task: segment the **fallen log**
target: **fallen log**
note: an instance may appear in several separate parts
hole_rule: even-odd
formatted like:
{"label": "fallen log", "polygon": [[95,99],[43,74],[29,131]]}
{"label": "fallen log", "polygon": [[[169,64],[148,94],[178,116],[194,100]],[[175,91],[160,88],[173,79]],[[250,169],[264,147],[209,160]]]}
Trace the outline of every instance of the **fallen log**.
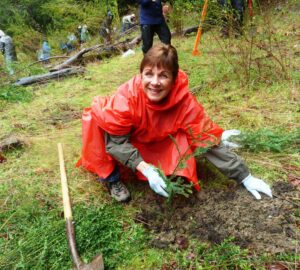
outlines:
{"label": "fallen log", "polygon": [[84,54],[85,54],[92,51],[98,50],[98,53],[105,52],[121,51],[125,51],[129,48],[131,48],[136,45],[141,41],[141,36],[138,36],[128,41],[128,40],[115,43],[111,45],[108,45],[98,44],[92,47],[82,49],[77,53],[73,55],[65,61],[63,63],[59,64],[54,67],[50,69],[50,71],[54,71],[62,69],[68,67],[82,59]]}
{"label": "fallen log", "polygon": [[192,26],[194,27],[187,28],[182,31],[182,35],[185,36],[186,36],[192,33],[196,33],[197,32],[199,27],[197,26]]}
{"label": "fallen log", "polygon": [[128,29],[125,31],[119,34],[119,36],[117,38],[118,41],[120,38],[125,36],[129,34],[138,30],[139,25],[137,23],[135,24],[129,29]]}
{"label": "fallen log", "polygon": [[141,41],[142,40],[141,35],[138,35],[138,36],[134,38],[130,41],[127,43],[129,48],[131,49],[135,46],[139,44]]}
{"label": "fallen log", "polygon": [[39,60],[32,63],[28,65],[28,67],[33,65],[39,63],[45,62],[52,59],[66,58],[70,58],[67,56],[52,56],[54,57],[50,57],[45,60]]}
{"label": "fallen log", "polygon": [[69,67],[71,68],[67,68],[52,72],[46,73],[47,74],[36,75],[28,77],[21,78],[17,80],[14,84],[16,86],[25,86],[36,83],[42,83],[48,81],[52,79],[57,79],[59,78],[77,74],[84,73],[84,68],[82,67]]}
{"label": "fallen log", "polygon": [[52,56],[54,57],[50,57],[46,60],[39,60],[34,62],[30,64],[26,67],[22,69],[17,71],[17,73],[21,73],[23,71],[27,69],[31,66],[39,63],[42,63],[48,60],[55,59],[66,58],[70,58],[67,56]]}
{"label": "fallen log", "polygon": [[65,61],[63,63],[59,64],[54,67],[50,69],[50,71],[54,71],[63,69],[67,67],[69,67],[75,62],[76,62],[82,58],[82,56],[88,52],[99,49],[105,46],[102,44],[98,44],[88,48],[85,48],[81,50],[77,53],[73,55]]}

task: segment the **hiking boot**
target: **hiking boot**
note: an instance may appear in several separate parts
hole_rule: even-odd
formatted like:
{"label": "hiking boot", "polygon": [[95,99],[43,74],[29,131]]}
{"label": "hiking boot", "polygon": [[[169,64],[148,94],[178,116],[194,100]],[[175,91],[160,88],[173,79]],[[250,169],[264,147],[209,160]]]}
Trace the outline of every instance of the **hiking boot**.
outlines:
{"label": "hiking boot", "polygon": [[108,183],[108,187],[110,191],[111,196],[117,201],[120,202],[128,202],[131,198],[130,193],[125,185],[120,181],[116,181],[114,182]]}

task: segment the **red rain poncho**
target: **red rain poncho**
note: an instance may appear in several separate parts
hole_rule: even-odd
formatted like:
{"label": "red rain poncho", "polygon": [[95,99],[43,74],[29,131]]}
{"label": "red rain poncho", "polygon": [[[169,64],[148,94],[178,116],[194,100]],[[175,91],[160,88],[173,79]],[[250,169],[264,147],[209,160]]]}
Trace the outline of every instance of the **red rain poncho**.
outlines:
{"label": "red rain poncho", "polygon": [[[125,135],[130,134],[130,143],[137,148],[145,162],[150,163],[162,169],[166,175],[172,175],[176,169],[175,174],[186,178],[193,183],[196,189],[200,191],[196,171],[196,160],[190,155],[197,146],[204,147],[218,144],[223,130],[211,120],[202,107],[190,92],[188,86],[188,80],[184,71],[180,71],[173,87],[165,101],[159,104],[151,104],[144,93],[140,74],[134,77],[126,83],[120,86],[117,92],[112,97],[95,97],[91,107],[84,110],[82,121],[82,131],[83,143],[82,156],[78,163],[90,171],[96,173],[99,177],[106,178],[112,171],[117,162],[105,150],[104,131],[112,135]],[[184,156],[189,156],[185,162],[186,167],[178,169],[178,162]],[[138,179],[146,179],[141,173],[137,172]]]}

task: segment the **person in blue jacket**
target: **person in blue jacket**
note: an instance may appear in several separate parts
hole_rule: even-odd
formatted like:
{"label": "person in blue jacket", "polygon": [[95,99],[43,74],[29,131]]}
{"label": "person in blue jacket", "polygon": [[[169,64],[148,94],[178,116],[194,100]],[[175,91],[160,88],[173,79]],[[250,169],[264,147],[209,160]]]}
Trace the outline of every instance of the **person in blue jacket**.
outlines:
{"label": "person in blue jacket", "polygon": [[171,33],[163,15],[162,4],[160,0],[138,0],[140,7],[140,14],[139,18],[141,31],[142,41],[142,50],[144,54],[152,47],[153,43],[154,34],[156,33],[162,43],[167,44],[171,44]]}

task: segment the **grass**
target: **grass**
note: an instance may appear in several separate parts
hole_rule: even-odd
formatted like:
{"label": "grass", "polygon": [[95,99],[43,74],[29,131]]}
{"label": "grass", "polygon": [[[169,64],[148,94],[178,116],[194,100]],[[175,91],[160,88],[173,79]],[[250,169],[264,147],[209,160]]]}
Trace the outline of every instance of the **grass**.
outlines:
{"label": "grass", "polygon": [[34,96],[32,91],[23,87],[15,87],[11,85],[8,85],[1,87],[0,94],[0,100],[4,103],[3,101],[11,103],[19,103],[24,102],[26,103],[31,102]]}
{"label": "grass", "polygon": [[[70,269],[71,267],[65,234],[65,223],[62,217],[62,213],[56,210],[52,210],[54,206],[50,201],[47,207],[41,208],[37,201],[34,210],[31,205],[24,205],[22,209],[14,211],[11,215],[11,225],[15,228],[16,232],[13,237],[11,233],[6,236],[10,239],[9,244],[2,249],[3,255],[0,265],[1,269],[12,269],[15,267],[19,269]],[[76,238],[78,251],[85,263],[89,263],[96,254],[102,253],[105,259],[105,264],[108,269],[113,269],[125,260],[130,260],[135,253],[143,248],[146,238],[141,228],[137,227],[129,216],[125,214],[122,205],[104,205],[100,207],[93,205],[77,204],[74,208],[74,217],[76,229]],[[17,258],[19,258],[17,264],[15,264]]]}
{"label": "grass", "polygon": [[128,270],[139,269],[179,269],[190,270],[194,269],[201,270],[213,270],[217,269],[223,270],[236,269],[251,270],[253,269],[262,270],[266,269],[266,265],[271,263],[275,258],[279,261],[291,261],[288,265],[294,266],[293,258],[288,258],[283,256],[279,256],[272,258],[266,255],[260,257],[253,254],[249,257],[249,251],[241,248],[233,243],[234,239],[228,238],[219,245],[210,246],[209,244],[191,241],[188,249],[182,250],[175,250],[167,252],[163,252],[152,249],[148,249],[143,255],[143,258],[134,257],[133,260],[121,265],[116,269],[124,269]]}
{"label": "grass", "polygon": [[[236,246],[229,240],[219,245],[211,247],[195,241],[188,250],[158,250],[148,246],[148,237],[140,226],[133,223],[133,216],[138,210],[129,205],[123,206],[114,204],[104,188],[95,181],[96,176],[74,166],[80,155],[81,141],[81,126],[80,115],[83,108],[89,106],[94,95],[110,95],[121,84],[138,72],[139,63],[142,57],[141,49],[137,48],[134,55],[128,58],[117,57],[89,64],[84,75],[24,88],[17,88],[1,84],[0,95],[0,139],[15,134],[25,137],[28,143],[23,149],[5,153],[6,162],[0,164],[0,269],[70,269],[70,260],[64,230],[57,149],[57,142],[63,142],[66,167],[76,226],[78,244],[82,257],[88,261],[100,251],[104,254],[106,269],[162,269],[163,266],[171,268],[171,263],[181,269],[264,269],[265,263],[270,262],[271,258],[254,256]],[[300,166],[299,152],[290,150],[296,138],[292,136],[299,127],[299,73],[300,63],[299,58],[295,57],[293,46],[297,45],[297,30],[293,32],[292,24],[299,24],[299,15],[291,8],[284,6],[283,12],[289,9],[289,13],[278,14],[275,9],[270,11],[274,30],[273,36],[277,38],[286,52],[284,62],[290,75],[288,79],[278,75],[281,70],[276,68],[277,74],[268,69],[267,64],[274,62],[268,58],[260,72],[253,62],[250,78],[243,77],[247,66],[242,66],[241,60],[237,55],[250,44],[243,39],[219,40],[217,28],[203,34],[200,48],[202,54],[200,58],[191,56],[195,37],[182,38],[177,36],[172,42],[178,50],[181,68],[189,74],[190,86],[198,89],[195,95],[215,121],[225,129],[239,129],[249,135],[248,140],[260,151],[237,150],[246,160],[253,174],[260,176],[271,184],[279,179],[287,179],[287,168]],[[273,138],[286,140],[277,153],[265,147]],[[265,35],[263,18],[258,16],[256,22],[261,33],[257,38],[261,43],[266,41],[260,36]],[[277,258],[291,264],[299,254],[290,254]],[[261,133],[264,137],[265,145],[260,145],[261,140],[252,141]],[[262,56],[264,52],[256,48],[255,53],[256,57]],[[240,66],[240,77],[233,72]],[[278,51],[274,45],[274,52],[278,56]]]}

